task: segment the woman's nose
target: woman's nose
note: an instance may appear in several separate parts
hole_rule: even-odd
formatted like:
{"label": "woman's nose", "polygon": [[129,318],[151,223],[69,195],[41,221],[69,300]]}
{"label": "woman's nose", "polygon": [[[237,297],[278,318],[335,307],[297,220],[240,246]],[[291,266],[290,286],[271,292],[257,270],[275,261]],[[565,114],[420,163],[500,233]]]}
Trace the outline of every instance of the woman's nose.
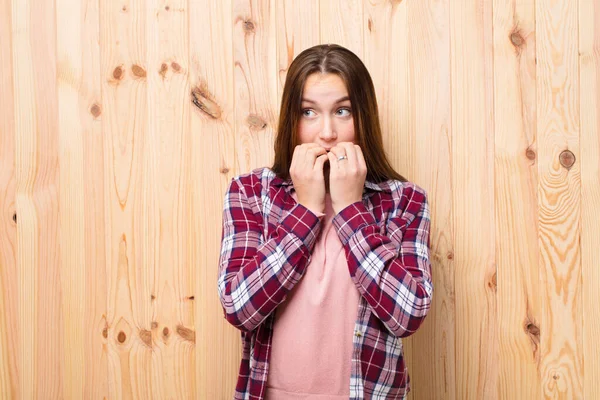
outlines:
{"label": "woman's nose", "polygon": [[332,122],[330,118],[326,117],[323,120],[323,122],[320,135],[322,139],[335,139],[336,135],[334,127]]}

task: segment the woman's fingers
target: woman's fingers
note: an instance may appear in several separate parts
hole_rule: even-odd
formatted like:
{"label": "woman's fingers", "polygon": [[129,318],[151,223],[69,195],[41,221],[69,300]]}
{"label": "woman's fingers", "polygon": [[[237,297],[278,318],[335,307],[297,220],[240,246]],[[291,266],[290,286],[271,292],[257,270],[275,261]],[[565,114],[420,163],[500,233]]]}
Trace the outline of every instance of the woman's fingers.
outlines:
{"label": "woman's fingers", "polygon": [[349,142],[343,142],[338,145],[343,148],[348,159],[350,166],[354,166],[358,164],[358,161],[355,148],[353,143]]}
{"label": "woman's fingers", "polygon": [[326,155],[326,149],[315,143],[305,143],[295,147],[291,165],[290,164],[290,169],[294,168],[297,173],[300,173],[314,170],[317,164],[316,163],[318,159],[321,155]]}
{"label": "woman's fingers", "polygon": [[318,155],[314,164],[314,169],[319,171],[323,171],[324,167],[324,163],[328,160],[328,153],[326,152],[322,154]]}
{"label": "woman's fingers", "polygon": [[366,162],[364,158],[364,154],[363,154],[361,149],[359,145],[354,145],[356,152],[358,163],[359,168],[364,169],[362,170],[367,170]]}

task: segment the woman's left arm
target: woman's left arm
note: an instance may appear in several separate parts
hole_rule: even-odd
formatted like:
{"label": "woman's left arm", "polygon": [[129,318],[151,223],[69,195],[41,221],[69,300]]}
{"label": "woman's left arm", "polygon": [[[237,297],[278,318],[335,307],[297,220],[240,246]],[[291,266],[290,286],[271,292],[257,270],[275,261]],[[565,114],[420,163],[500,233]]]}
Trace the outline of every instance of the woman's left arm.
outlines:
{"label": "woman's left arm", "polygon": [[430,215],[426,192],[412,184],[400,186],[398,190],[403,191],[399,197],[402,209],[386,222],[386,235],[380,234],[380,229],[375,218],[361,201],[351,204],[340,211],[334,218],[332,222],[344,247],[350,273],[357,288],[375,314],[395,337],[406,337],[412,335],[420,326],[427,314],[431,304],[433,289],[429,256],[429,241]]}

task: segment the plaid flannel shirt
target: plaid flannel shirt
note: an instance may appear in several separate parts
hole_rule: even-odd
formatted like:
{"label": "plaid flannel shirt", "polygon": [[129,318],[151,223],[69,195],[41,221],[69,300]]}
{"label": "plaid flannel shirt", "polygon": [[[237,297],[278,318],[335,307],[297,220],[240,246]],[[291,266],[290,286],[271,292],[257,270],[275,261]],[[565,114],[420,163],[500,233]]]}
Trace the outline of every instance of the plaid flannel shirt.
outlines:
{"label": "plaid flannel shirt", "polygon": [[[410,379],[405,365],[401,338],[411,335],[419,328],[430,308],[433,289],[429,256],[429,238],[430,214],[425,191],[412,183],[390,180],[382,183],[365,182],[362,201],[351,204],[334,216],[332,222],[344,247],[350,275],[361,296],[353,339],[354,345],[349,386],[350,399],[403,399],[410,389]],[[302,277],[311,259],[311,253],[321,229],[322,219],[294,200],[291,194],[292,180],[284,181],[268,168],[259,168],[231,180],[224,201],[222,239],[219,265],[218,292],[226,320],[241,331],[243,350],[234,399],[264,399],[269,367],[269,359],[275,311]]]}

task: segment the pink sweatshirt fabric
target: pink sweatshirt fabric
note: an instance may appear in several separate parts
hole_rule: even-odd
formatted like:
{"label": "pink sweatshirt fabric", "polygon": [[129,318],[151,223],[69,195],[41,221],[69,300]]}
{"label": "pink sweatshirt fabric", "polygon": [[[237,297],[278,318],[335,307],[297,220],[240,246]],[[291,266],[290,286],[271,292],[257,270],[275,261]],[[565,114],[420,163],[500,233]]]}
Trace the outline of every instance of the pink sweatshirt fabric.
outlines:
{"label": "pink sweatshirt fabric", "polygon": [[[322,229],[313,250],[311,259],[304,276],[276,311],[266,395],[266,400],[296,400],[300,399],[321,400],[340,400],[349,398],[350,371],[353,345],[353,336],[360,295],[350,277],[343,247],[332,224],[334,215],[329,194],[327,194],[325,214],[317,214],[322,220]],[[297,200],[296,193],[292,191],[292,196]]]}

